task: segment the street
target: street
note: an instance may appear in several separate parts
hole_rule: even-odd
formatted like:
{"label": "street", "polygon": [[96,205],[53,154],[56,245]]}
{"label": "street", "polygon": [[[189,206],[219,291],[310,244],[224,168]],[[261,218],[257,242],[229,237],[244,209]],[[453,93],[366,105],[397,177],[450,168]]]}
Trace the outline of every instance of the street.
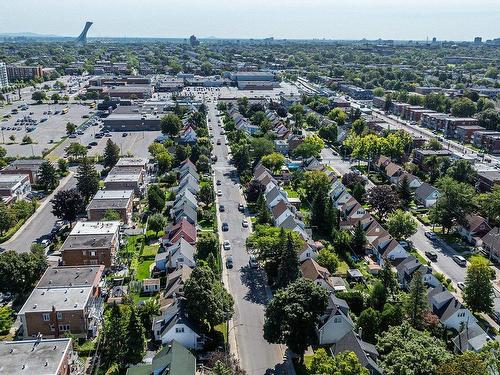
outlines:
{"label": "street", "polygon": [[[216,103],[208,103],[210,125],[213,126],[213,133],[214,154],[218,156],[218,161],[213,165],[215,180],[221,180],[221,186],[214,185],[215,190],[221,190],[223,196],[217,197],[217,206],[220,241],[228,240],[231,245],[231,250],[221,250],[224,265],[223,280],[234,300],[235,313],[230,326],[229,341],[231,346],[231,332],[234,336],[236,345],[232,349],[239,359],[241,367],[250,375],[275,374],[294,374],[292,364],[284,358],[284,351],[280,345],[269,344],[263,337],[263,327],[265,306],[271,296],[264,271],[260,269],[253,269],[249,267],[249,255],[246,250],[245,241],[251,232],[250,228],[242,228],[242,220],[246,218],[250,223],[250,218],[245,214],[238,211],[238,203],[246,204],[240,187],[236,169],[228,163],[228,150],[223,137],[220,133],[221,127],[216,116]],[[234,267],[228,270],[225,266],[225,261],[228,255],[232,256]],[[223,221],[229,225],[229,230],[224,232],[220,230]],[[223,144],[219,146],[215,144],[217,139],[223,139]],[[224,205],[225,211],[220,214],[219,209],[220,205]]]}

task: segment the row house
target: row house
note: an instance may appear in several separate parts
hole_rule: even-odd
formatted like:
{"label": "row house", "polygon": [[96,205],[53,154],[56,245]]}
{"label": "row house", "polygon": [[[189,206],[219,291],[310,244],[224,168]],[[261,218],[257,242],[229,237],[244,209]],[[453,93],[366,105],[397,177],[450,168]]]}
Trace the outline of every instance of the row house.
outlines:
{"label": "row house", "polygon": [[421,124],[422,126],[433,130],[440,131],[444,131],[445,126],[445,122],[449,117],[450,119],[450,115],[443,113],[424,113],[421,117]]}
{"label": "row house", "polygon": [[87,216],[89,221],[98,221],[102,220],[108,211],[114,211],[118,213],[123,223],[130,225],[132,221],[133,206],[134,194],[134,190],[99,190],[95,195],[87,207]]}
{"label": "row house", "polygon": [[500,132],[495,131],[491,130],[479,130],[474,132],[473,131],[472,139],[472,143],[477,147],[481,148],[485,147],[485,141],[486,137],[500,135]]}
{"label": "row house", "polygon": [[417,164],[421,169],[425,170],[427,169],[426,162],[427,159],[432,156],[441,157],[450,157],[454,154],[451,151],[442,149],[443,150],[420,149],[415,149],[413,152],[413,163]]}
{"label": "row house", "polygon": [[444,133],[445,137],[450,138],[456,138],[456,130],[458,126],[466,126],[464,127],[479,126],[479,121],[474,118],[459,118],[450,116],[450,117],[444,120]]}
{"label": "row house", "polygon": [[467,126],[460,125],[456,127],[455,131],[455,135],[454,137],[460,141],[466,143],[470,143],[472,140],[474,133],[478,131],[485,131],[486,129],[478,125],[475,125]]}
{"label": "row house", "polygon": [[485,136],[484,139],[483,143],[483,147],[488,153],[492,154],[496,154],[500,153],[500,133],[496,133],[498,134],[490,134]]}
{"label": "row house", "polygon": [[484,192],[493,190],[495,186],[500,186],[500,171],[496,170],[491,170],[489,171],[480,171],[476,173],[476,181],[475,185],[477,190]]}

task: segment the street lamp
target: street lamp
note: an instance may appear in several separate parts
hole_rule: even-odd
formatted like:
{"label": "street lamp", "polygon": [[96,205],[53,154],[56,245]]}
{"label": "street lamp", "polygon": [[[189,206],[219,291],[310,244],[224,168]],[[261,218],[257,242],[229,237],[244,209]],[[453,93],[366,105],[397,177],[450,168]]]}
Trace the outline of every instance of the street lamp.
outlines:
{"label": "street lamp", "polygon": [[228,352],[229,346],[229,333],[234,329],[239,326],[243,326],[246,324],[240,323],[233,326],[229,329],[229,321],[228,319],[226,326],[226,335],[227,339],[225,345],[225,352]]}

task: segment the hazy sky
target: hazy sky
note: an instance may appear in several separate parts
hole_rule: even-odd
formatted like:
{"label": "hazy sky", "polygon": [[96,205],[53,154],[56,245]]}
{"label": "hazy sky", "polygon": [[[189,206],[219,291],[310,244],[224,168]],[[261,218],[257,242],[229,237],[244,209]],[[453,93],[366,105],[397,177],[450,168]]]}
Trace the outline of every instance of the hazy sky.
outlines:
{"label": "hazy sky", "polygon": [[387,39],[420,39],[436,37],[440,40],[471,40],[475,36],[482,36],[484,40],[500,37],[500,0],[251,0],[53,0],[0,0],[0,33],[11,32],[29,32],[70,36],[79,34],[86,20],[95,22],[88,36],[113,36],[187,37],[192,34],[202,37],[259,38],[272,36],[276,38]]}

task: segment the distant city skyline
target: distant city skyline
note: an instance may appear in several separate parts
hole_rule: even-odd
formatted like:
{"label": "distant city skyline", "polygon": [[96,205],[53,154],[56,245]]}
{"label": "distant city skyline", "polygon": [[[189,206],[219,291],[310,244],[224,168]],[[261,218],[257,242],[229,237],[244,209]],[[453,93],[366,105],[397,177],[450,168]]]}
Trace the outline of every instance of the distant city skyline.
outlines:
{"label": "distant city skyline", "polygon": [[260,38],[273,37],[281,39],[364,39],[424,40],[435,37],[439,40],[471,40],[478,35],[485,40],[500,37],[500,3],[496,0],[407,0],[403,2],[395,0],[365,0],[349,1],[327,0],[255,0],[251,1],[231,0],[107,0],[88,0],[84,2],[52,0],[18,0],[3,2],[0,8],[0,33],[25,33],[50,34],[62,36],[78,36],[87,20],[94,22],[88,37],[140,37],[185,38],[192,34],[202,38],[210,37],[225,38]]}

